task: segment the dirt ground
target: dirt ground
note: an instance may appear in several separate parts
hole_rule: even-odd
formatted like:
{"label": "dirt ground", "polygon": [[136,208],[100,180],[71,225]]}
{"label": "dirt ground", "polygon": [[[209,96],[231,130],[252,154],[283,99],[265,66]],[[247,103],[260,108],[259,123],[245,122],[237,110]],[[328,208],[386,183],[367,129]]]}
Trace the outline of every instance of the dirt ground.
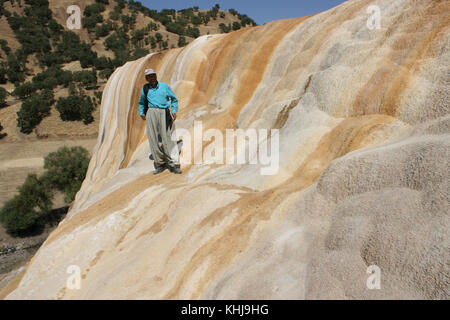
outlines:
{"label": "dirt ground", "polygon": [[56,151],[63,146],[73,147],[74,146],[81,146],[87,149],[90,153],[98,140],[92,137],[87,139],[67,140],[45,140],[29,141],[17,143],[0,143],[0,207],[17,192],[17,187],[21,186],[29,173],[35,173],[39,175],[43,173],[44,158],[50,153]]}

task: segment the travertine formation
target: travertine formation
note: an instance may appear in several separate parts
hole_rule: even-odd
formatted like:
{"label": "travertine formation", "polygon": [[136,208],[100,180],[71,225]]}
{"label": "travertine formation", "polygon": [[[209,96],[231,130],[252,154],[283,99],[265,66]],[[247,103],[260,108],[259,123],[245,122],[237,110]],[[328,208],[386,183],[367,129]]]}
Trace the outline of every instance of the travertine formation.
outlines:
{"label": "travertine formation", "polygon": [[[127,64],[115,71],[104,90],[100,132],[86,178],[67,217],[50,236],[34,257],[17,286],[9,289],[8,299],[109,299],[307,299],[322,298],[355,299],[402,298],[448,299],[450,295],[449,179],[450,121],[449,103],[450,81],[450,2],[434,0],[353,0],[326,12],[309,17],[276,21],[264,25],[227,34],[201,37],[187,47],[149,56]],[[262,175],[258,164],[230,165],[209,164],[183,165],[183,176],[166,172],[154,177],[144,125],[136,109],[145,68],[157,69],[160,80],[170,84],[180,100],[180,109],[176,125],[192,132],[194,121],[202,121],[203,129],[279,129],[279,172],[274,175]],[[81,289],[67,287],[70,265],[79,266],[81,274]],[[368,268],[377,265],[381,273],[380,289],[368,289]],[[374,11],[366,11],[370,5],[379,6],[381,16],[380,29],[369,28],[366,23]],[[203,153],[211,142],[204,141]]]}

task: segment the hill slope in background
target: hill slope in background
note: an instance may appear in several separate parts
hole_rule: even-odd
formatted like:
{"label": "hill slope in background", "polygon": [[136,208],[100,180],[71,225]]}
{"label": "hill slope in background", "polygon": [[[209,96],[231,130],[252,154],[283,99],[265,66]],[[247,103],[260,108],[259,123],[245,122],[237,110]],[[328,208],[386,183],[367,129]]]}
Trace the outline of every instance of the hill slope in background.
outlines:
{"label": "hill slope in background", "polygon": [[[81,8],[82,28],[70,30],[88,45],[85,57],[93,54],[104,60],[83,62],[76,56],[58,61],[62,51],[58,46],[64,39],[63,33],[69,31],[67,24],[68,17],[67,8],[75,3],[68,0],[1,0],[0,26],[1,34],[0,39],[4,40],[7,52],[0,50],[0,86],[12,94],[16,87],[25,83],[51,66],[60,65],[62,69],[74,72],[82,70],[95,70],[97,75],[97,85],[95,89],[89,88],[80,94],[91,97],[99,106],[100,98],[96,98],[95,93],[101,94],[107,79],[114,69],[128,61],[137,59],[149,53],[162,51],[186,45],[194,40],[197,36],[233,31],[233,26],[245,28],[255,25],[254,21],[248,17],[233,10],[227,11],[220,10],[217,5],[209,10],[200,10],[195,7],[177,11],[168,9],[159,12],[143,7],[138,1],[110,0],[85,0],[75,2]],[[2,141],[11,142],[42,138],[93,137],[98,133],[99,121],[98,107],[93,113],[93,121],[86,125],[79,121],[62,121],[54,103],[49,113],[36,127],[32,133],[24,134],[17,126],[17,113],[23,104],[17,97],[9,96],[7,100],[8,106],[0,109],[0,122],[4,127],[2,133],[8,133]],[[30,51],[23,66],[19,66],[14,74],[23,74],[24,78],[22,82],[11,81],[7,75],[2,83],[2,64],[8,62],[8,53],[16,54],[21,61],[18,49],[24,49]],[[25,26],[12,29],[21,23],[14,20],[16,16],[24,18],[31,7],[35,21],[29,23],[35,27]],[[70,90],[65,86],[59,85],[54,88],[55,99],[70,96]],[[45,52],[45,47],[38,48],[49,37],[50,52],[57,52],[54,56]],[[67,53],[78,50],[77,46],[68,41]],[[34,22],[42,22],[42,28]],[[44,37],[40,42],[39,35]],[[59,29],[58,34],[52,32]]]}
{"label": "hill slope in background", "polygon": [[[86,178],[66,218],[44,243],[25,270],[0,294],[8,299],[199,299],[297,299],[326,298],[349,299],[408,298],[448,299],[450,255],[449,188],[450,175],[448,163],[450,140],[449,88],[448,78],[450,63],[449,1],[353,0],[326,12],[309,17],[277,21],[227,34],[201,37],[186,47],[147,56],[116,69],[105,87],[100,113],[100,130]],[[250,128],[279,129],[279,172],[275,175],[261,175],[260,169],[266,165],[182,165],[183,175],[164,174],[153,176],[144,124],[136,110],[143,70],[150,67],[159,70],[161,79],[172,86],[181,102],[176,127],[193,133],[195,120],[203,122],[203,129]],[[382,13],[381,30],[369,30],[367,9],[370,4],[378,4]],[[377,265],[381,271],[381,290],[367,290],[367,267]],[[67,289],[67,267],[77,265],[81,271],[81,289]],[[199,153],[211,153],[205,141]],[[184,148],[183,160],[191,153]]]}

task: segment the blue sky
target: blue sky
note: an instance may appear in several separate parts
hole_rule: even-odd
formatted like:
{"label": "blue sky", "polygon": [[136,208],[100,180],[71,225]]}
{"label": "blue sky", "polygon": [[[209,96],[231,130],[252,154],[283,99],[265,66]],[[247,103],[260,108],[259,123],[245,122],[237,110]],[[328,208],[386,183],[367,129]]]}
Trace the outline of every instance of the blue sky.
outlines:
{"label": "blue sky", "polygon": [[259,1],[253,0],[161,0],[157,1],[153,0],[139,0],[143,5],[151,9],[160,10],[164,8],[178,10],[187,8],[197,6],[201,9],[211,9],[217,2],[223,11],[232,8],[242,14],[246,14],[251,18],[261,25],[273,20],[297,17],[306,16],[315,13],[324,11],[334,7],[346,1],[343,0],[274,0],[270,1],[264,0]]}

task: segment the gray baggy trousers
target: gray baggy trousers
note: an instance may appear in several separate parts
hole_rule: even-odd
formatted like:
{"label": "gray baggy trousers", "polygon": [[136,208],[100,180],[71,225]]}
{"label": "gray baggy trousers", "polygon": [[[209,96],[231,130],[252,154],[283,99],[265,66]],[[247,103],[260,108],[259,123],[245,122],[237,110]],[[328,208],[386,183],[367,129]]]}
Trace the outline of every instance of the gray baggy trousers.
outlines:
{"label": "gray baggy trousers", "polygon": [[155,163],[155,167],[166,165],[173,167],[180,164],[179,151],[177,142],[171,140],[171,135],[175,128],[175,124],[174,123],[170,129],[166,129],[166,110],[161,108],[148,108],[146,115],[146,128],[151,154],[152,152]]}

